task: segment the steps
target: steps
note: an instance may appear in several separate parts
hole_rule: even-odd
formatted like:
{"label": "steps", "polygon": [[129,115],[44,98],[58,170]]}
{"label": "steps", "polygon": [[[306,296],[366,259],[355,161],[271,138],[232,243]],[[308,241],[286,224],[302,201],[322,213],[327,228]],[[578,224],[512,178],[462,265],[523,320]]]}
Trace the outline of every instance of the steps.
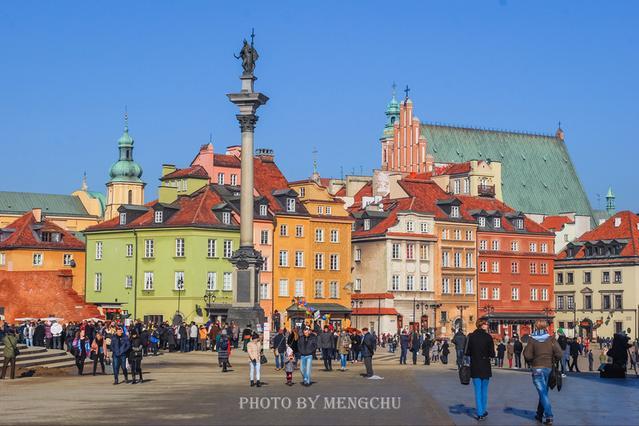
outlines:
{"label": "steps", "polygon": [[[41,347],[28,347],[23,344],[18,344],[18,349],[21,351],[16,360],[16,368],[35,368],[39,367],[52,368],[63,368],[75,366],[75,357],[63,350],[52,349],[48,349]],[[4,345],[0,345],[0,364],[4,359]]]}

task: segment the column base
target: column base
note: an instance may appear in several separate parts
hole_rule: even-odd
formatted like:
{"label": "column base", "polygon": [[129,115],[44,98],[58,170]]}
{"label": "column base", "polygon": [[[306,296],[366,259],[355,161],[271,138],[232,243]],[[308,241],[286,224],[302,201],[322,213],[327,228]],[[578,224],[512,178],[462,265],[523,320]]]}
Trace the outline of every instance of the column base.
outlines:
{"label": "column base", "polygon": [[232,307],[228,309],[227,323],[233,322],[239,326],[240,330],[242,330],[248,326],[251,330],[262,332],[263,325],[266,320],[263,309],[259,305],[251,307]]}

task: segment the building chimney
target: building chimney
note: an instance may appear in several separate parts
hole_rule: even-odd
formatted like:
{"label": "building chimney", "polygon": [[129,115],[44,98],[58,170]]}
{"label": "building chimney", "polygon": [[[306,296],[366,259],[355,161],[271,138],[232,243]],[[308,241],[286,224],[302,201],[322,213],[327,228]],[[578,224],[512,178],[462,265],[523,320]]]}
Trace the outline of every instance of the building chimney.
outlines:
{"label": "building chimney", "polygon": [[32,211],[32,213],[34,217],[36,222],[38,223],[42,222],[42,209],[40,208],[33,208]]}
{"label": "building chimney", "polygon": [[241,158],[241,154],[242,148],[240,145],[233,145],[235,146],[231,146],[227,147],[226,154],[234,156],[238,158]]}
{"label": "building chimney", "polygon": [[264,148],[258,148],[260,149],[256,149],[255,153],[256,157],[260,158],[263,162],[267,162],[272,163],[274,162],[274,152],[272,149]]}
{"label": "building chimney", "polygon": [[176,171],[176,166],[172,164],[163,164],[162,167],[161,176],[165,176],[171,173]]}
{"label": "building chimney", "polygon": [[564,141],[564,132],[562,128],[561,127],[561,122],[559,122],[557,131],[556,132],[556,136],[559,140]]}

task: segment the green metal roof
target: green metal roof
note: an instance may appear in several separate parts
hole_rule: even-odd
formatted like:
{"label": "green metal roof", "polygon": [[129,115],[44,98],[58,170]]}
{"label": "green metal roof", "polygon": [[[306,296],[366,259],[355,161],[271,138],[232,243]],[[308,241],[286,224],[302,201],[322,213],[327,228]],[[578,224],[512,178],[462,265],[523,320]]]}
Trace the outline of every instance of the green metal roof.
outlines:
{"label": "green metal roof", "polygon": [[0,212],[11,214],[22,214],[35,208],[41,208],[43,214],[47,215],[76,216],[91,216],[87,211],[78,197],[70,195],[65,195],[19,192],[8,192],[0,191]]}
{"label": "green metal roof", "polygon": [[502,162],[502,190],[504,202],[515,209],[528,213],[547,214],[551,215],[568,212],[594,217],[592,208],[572,163],[564,141],[554,136],[459,127],[435,124],[422,124],[421,133],[426,137],[428,153],[432,154],[437,162],[461,162],[473,160],[490,160]]}

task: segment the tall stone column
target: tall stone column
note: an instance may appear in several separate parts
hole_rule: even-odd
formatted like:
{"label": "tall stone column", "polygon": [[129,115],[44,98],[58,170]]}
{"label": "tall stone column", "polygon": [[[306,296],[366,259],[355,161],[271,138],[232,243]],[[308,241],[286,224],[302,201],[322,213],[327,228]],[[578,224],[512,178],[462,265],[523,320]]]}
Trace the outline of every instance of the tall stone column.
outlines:
{"label": "tall stone column", "polygon": [[242,82],[241,92],[227,95],[230,101],[239,107],[239,112],[236,116],[241,130],[241,164],[240,219],[240,247],[233,254],[230,260],[235,266],[233,285],[233,303],[228,314],[228,320],[236,322],[240,327],[250,326],[255,330],[260,328],[264,320],[264,313],[259,303],[259,272],[263,262],[262,256],[254,247],[253,236],[254,202],[254,131],[258,117],[255,113],[257,109],[268,101],[268,97],[260,93],[254,92],[254,82],[256,78],[250,73],[245,72],[240,78]]}

